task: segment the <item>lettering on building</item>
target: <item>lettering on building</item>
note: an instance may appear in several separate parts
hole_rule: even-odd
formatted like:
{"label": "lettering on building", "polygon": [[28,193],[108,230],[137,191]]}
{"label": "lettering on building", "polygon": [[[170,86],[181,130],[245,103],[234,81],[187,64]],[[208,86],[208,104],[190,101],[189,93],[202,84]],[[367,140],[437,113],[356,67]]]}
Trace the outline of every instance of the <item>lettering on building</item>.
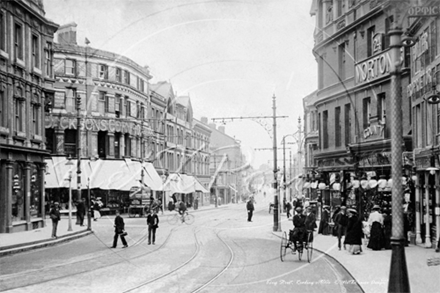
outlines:
{"label": "lettering on building", "polygon": [[419,92],[420,91],[429,84],[433,83],[432,82],[432,73],[433,69],[431,68],[427,68],[425,72],[423,72],[419,75],[414,77],[413,78],[412,82],[407,86],[407,91],[408,97],[413,97],[413,101],[415,98],[415,93]]}
{"label": "lettering on building", "polygon": [[[135,136],[141,136],[141,124],[130,121],[119,120],[111,119],[87,118],[80,118],[80,128],[83,132],[84,130],[93,131],[108,131],[113,133],[115,132],[128,133]],[[72,117],[59,117],[45,116],[45,129],[54,128],[58,128],[63,130],[68,129],[77,129],[77,119]],[[149,136],[153,135],[152,129],[143,124],[142,134],[145,136]]]}
{"label": "lettering on building", "polygon": [[408,17],[423,17],[436,16],[440,15],[440,5],[434,5],[432,6],[414,6],[409,8],[408,11]]}
{"label": "lettering on building", "polygon": [[372,137],[378,138],[379,137],[383,137],[384,135],[384,125],[378,124],[376,125],[372,125],[365,129],[364,129],[363,133],[364,139],[366,139]]}
{"label": "lettering on building", "polygon": [[384,52],[386,53],[381,54],[363,62],[356,65],[356,83],[359,84],[369,82],[378,78],[386,76],[390,73],[391,59],[389,52]]}

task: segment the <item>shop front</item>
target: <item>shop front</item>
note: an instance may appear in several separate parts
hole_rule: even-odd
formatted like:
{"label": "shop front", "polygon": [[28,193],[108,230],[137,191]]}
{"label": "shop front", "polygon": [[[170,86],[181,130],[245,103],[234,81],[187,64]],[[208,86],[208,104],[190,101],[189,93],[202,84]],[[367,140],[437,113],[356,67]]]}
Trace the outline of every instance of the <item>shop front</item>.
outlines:
{"label": "shop front", "polygon": [[0,156],[0,203],[0,233],[10,233],[35,229],[40,228],[45,226],[45,200],[44,185],[45,169],[44,158],[45,152],[36,150],[22,149],[18,147],[9,146],[1,149]]}

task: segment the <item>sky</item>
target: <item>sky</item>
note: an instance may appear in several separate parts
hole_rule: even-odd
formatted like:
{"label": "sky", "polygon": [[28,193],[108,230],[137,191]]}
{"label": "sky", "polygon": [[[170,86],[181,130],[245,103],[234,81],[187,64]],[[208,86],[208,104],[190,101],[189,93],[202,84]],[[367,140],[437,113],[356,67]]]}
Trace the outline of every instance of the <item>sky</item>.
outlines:
{"label": "sky", "polygon": [[[190,95],[195,119],[206,117],[211,124],[213,118],[273,116],[273,96],[276,96],[276,115],[289,117],[277,119],[277,141],[280,148],[283,136],[298,132],[298,118],[303,116],[302,99],[317,89],[317,64],[312,53],[315,18],[310,15],[311,0],[44,0],[46,17],[60,25],[72,22],[77,23],[77,44],[84,46],[85,37],[90,41],[90,47],[120,54],[131,59],[141,66],[148,65],[153,78],[150,82],[170,81],[177,95]],[[269,118],[254,119],[248,118],[223,124],[227,134],[239,140],[250,163],[256,168],[263,164],[273,165],[273,151],[255,151],[254,148],[273,148],[272,130],[273,120]],[[298,145],[288,144],[286,148],[296,152]],[[286,136],[286,142],[295,142],[293,136]],[[282,151],[278,151],[278,159],[282,159]]]}

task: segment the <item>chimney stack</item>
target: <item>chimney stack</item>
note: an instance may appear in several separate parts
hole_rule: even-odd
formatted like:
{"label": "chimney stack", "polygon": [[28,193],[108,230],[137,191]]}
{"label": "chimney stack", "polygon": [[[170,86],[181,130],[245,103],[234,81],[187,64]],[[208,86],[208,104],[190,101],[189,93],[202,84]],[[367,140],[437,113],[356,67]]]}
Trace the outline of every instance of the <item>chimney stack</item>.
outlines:
{"label": "chimney stack", "polygon": [[77,40],[76,29],[77,25],[74,21],[70,23],[66,24],[59,27],[57,31],[58,41],[59,44],[70,44],[77,45]]}

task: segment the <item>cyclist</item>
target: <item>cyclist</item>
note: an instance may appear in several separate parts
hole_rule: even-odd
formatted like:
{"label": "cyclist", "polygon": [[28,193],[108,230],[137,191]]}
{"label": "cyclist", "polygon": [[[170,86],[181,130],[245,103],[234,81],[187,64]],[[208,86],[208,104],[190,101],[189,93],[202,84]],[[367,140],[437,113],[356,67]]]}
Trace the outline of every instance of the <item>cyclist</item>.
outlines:
{"label": "cyclist", "polygon": [[188,213],[187,212],[187,208],[184,202],[182,201],[180,201],[178,205],[178,211],[182,218],[182,222],[184,219],[184,214]]}
{"label": "cyclist", "polygon": [[298,207],[296,209],[295,208],[296,214],[293,218],[293,223],[294,227],[293,232],[290,238],[291,238],[290,241],[293,242],[294,246],[294,251],[299,250],[297,249],[302,248],[302,244],[304,239],[304,235],[306,231],[305,223],[306,217],[302,212],[303,211],[302,207]]}

